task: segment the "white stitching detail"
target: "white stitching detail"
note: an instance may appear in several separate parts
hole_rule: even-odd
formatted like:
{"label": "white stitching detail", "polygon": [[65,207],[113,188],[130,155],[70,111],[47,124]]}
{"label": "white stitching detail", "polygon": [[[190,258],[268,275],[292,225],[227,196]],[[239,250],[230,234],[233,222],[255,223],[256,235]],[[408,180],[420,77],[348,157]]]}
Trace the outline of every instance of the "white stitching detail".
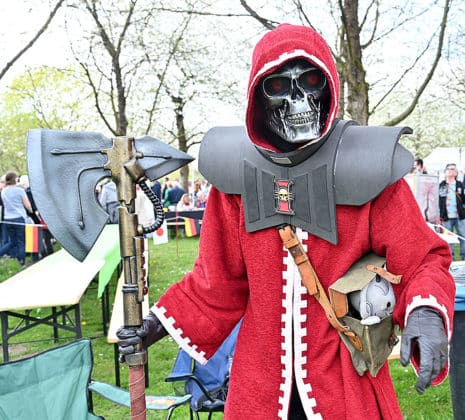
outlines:
{"label": "white stitching detail", "polygon": [[283,295],[282,306],[284,311],[281,317],[281,321],[284,325],[281,331],[282,340],[281,347],[283,354],[281,356],[282,372],[281,370],[282,381],[279,387],[281,394],[278,399],[280,407],[278,411],[278,417],[282,419],[287,419],[288,415],[292,381],[292,288],[294,272],[293,272],[295,265],[292,258],[283,246],[283,249],[286,253],[283,259],[283,263],[287,270],[282,273],[283,285]]}
{"label": "white stitching detail", "polygon": [[[307,335],[307,329],[300,326],[306,323],[308,312],[304,310],[307,306],[307,302],[306,298],[308,293],[301,279],[300,273],[295,277],[294,288],[294,325],[295,355],[294,362],[296,383],[297,387],[307,419],[322,419],[321,414],[313,410],[317,405],[316,398],[309,398],[309,395],[312,391],[312,387],[308,379],[307,370],[303,368],[307,363],[307,352],[308,348],[306,339]],[[304,249],[307,253],[307,246],[303,241],[308,239],[308,233],[297,228],[296,233],[301,242]]]}
{"label": "white stitching detail", "polygon": [[452,330],[446,306],[440,304],[435,296],[431,295],[430,294],[428,298],[424,298],[418,295],[412,299],[411,303],[407,305],[406,311],[405,313],[404,324],[407,324],[407,319],[411,312],[415,309],[421,306],[427,306],[432,307],[438,310],[444,317],[446,321],[446,326],[448,338],[450,341],[452,334]]}
{"label": "white stitching detail", "polygon": [[173,338],[180,347],[194,359],[203,365],[205,365],[208,361],[205,357],[205,351],[198,351],[198,346],[195,344],[190,345],[191,341],[188,337],[183,337],[184,331],[180,328],[175,328],[174,325],[175,321],[173,317],[167,317],[166,314],[167,311],[166,308],[154,305],[151,309],[158,318],[171,337]]}

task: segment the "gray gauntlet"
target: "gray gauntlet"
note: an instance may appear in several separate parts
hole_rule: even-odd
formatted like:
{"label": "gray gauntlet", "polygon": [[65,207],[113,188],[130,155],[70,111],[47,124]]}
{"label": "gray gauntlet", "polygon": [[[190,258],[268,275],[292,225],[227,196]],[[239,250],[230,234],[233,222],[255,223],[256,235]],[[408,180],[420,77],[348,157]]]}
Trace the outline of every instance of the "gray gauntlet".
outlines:
{"label": "gray gauntlet", "polygon": [[401,341],[400,360],[403,366],[407,365],[411,356],[415,350],[419,351],[420,359],[420,366],[416,385],[416,389],[419,394],[423,394],[425,390],[432,382],[446,365],[448,358],[448,340],[441,315],[436,311],[429,307],[419,307],[413,311],[409,316],[405,327],[402,333]]}
{"label": "gray gauntlet", "polygon": [[142,340],[143,347],[146,348],[163,338],[168,334],[159,320],[153,312],[149,311],[148,315],[144,318],[141,326],[138,329],[121,327],[117,330],[116,334],[118,338],[118,348],[119,352],[122,356],[135,353],[139,344]]}

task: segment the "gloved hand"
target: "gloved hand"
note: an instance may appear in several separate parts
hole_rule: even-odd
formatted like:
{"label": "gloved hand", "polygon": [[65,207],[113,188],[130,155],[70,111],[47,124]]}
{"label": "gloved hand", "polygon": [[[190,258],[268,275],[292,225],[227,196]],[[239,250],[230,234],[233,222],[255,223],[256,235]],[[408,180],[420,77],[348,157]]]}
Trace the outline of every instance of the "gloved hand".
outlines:
{"label": "gloved hand", "polygon": [[425,390],[432,382],[445,366],[448,358],[448,340],[442,318],[437,311],[428,307],[419,307],[413,311],[409,316],[401,337],[400,362],[404,367],[408,364],[415,346],[418,346],[420,357],[420,366],[418,379],[416,385],[416,389],[419,394],[423,394]]}
{"label": "gloved hand", "polygon": [[143,324],[137,329],[121,327],[117,330],[116,334],[118,338],[118,348],[119,352],[122,356],[135,353],[140,340],[142,340],[142,344],[145,349],[168,334],[159,320],[153,312],[149,311],[148,315],[143,320]]}

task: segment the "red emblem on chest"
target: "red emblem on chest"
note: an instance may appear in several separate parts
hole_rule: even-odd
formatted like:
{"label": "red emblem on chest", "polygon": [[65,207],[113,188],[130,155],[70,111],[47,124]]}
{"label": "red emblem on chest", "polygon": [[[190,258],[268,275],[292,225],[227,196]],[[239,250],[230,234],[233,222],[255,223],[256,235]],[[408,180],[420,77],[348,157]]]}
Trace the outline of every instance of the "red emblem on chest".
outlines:
{"label": "red emblem on chest", "polygon": [[275,180],[274,194],[276,206],[276,212],[278,213],[291,215],[295,214],[292,208],[292,203],[295,195],[291,191],[291,186],[293,185],[293,181],[285,180]]}

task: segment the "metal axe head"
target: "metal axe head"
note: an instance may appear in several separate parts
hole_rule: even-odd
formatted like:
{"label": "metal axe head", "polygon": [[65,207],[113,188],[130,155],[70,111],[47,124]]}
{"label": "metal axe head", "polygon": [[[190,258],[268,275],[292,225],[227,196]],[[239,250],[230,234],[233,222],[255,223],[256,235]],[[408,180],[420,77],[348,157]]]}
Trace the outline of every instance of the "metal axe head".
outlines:
{"label": "metal axe head", "polygon": [[[108,219],[108,215],[99,204],[96,193],[96,185],[102,178],[111,177],[111,170],[104,168],[109,157],[101,151],[111,149],[113,141],[98,133],[34,129],[28,132],[27,141],[27,162],[31,191],[38,210],[53,235],[68,252],[80,261],[85,259],[104,227]],[[152,180],[162,177],[192,161],[192,157],[152,137],[147,136],[134,140],[135,149],[139,154],[138,162],[146,177]]]}

